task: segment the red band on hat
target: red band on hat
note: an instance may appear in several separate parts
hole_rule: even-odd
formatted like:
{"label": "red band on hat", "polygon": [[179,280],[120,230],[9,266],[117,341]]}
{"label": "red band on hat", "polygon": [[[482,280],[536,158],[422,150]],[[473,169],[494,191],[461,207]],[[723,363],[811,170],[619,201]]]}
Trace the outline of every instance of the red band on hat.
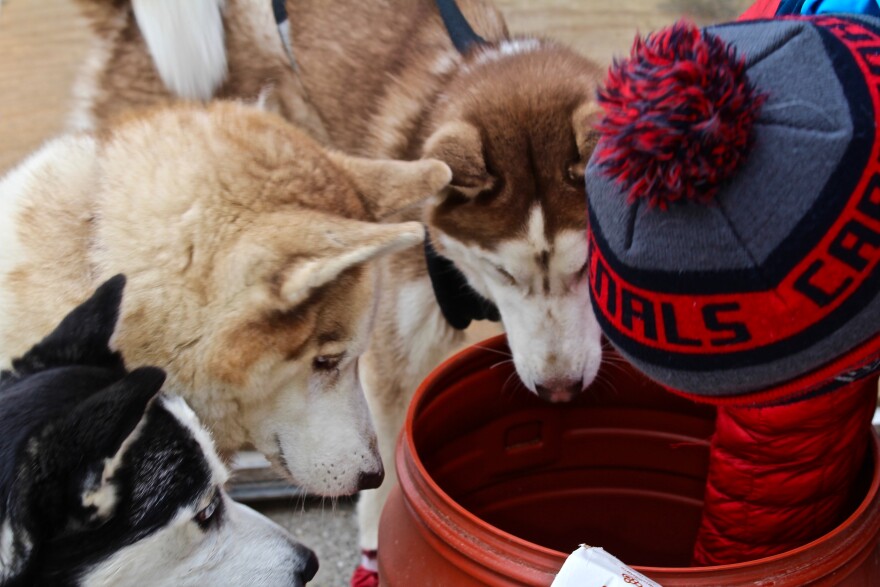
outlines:
{"label": "red band on hat", "polygon": [[675,394],[700,403],[708,403],[716,405],[741,406],[746,407],[772,405],[797,401],[809,397],[813,397],[848,385],[880,370],[880,333],[839,358],[805,375],[780,385],[761,391],[735,396],[708,396],[685,392],[663,385],[666,389]]}

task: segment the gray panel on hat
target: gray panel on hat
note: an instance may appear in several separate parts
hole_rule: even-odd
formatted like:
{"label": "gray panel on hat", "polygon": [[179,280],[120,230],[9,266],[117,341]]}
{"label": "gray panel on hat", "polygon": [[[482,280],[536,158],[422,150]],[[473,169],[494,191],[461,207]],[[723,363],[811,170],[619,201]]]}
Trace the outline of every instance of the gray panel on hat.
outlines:
{"label": "gray panel on hat", "polygon": [[[853,135],[852,121],[846,98],[831,61],[822,47],[824,43],[817,29],[800,22],[769,22],[743,26],[730,25],[705,29],[734,45],[745,58],[749,80],[768,97],[756,124],[756,140],[745,164],[720,195],[719,204],[754,260],[761,264],[804,216],[820,193],[842,157]],[[780,47],[776,36],[781,36],[784,42]]]}
{"label": "gray panel on hat", "polygon": [[590,162],[587,178],[589,203],[610,249],[627,267],[658,271],[692,271],[750,269],[764,261],[803,216],[820,193],[852,137],[852,125],[843,92],[833,67],[822,48],[823,40],[814,28],[797,21],[778,23],[731,24],[706,29],[735,46],[748,63],[748,78],[768,97],[756,125],[756,141],[743,167],[719,195],[717,204],[686,203],[663,210],[639,205],[635,215],[619,186],[607,178]]}

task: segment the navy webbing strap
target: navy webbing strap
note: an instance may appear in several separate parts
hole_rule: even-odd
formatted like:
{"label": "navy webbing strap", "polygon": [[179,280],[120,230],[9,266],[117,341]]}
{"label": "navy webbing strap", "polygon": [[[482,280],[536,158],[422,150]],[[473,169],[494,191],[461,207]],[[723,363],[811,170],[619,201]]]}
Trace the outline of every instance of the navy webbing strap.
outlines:
{"label": "navy webbing strap", "polygon": [[459,53],[464,54],[472,48],[473,46],[487,44],[486,40],[481,37],[474,31],[461,11],[455,0],[435,0],[439,11],[450,38]]}
{"label": "navy webbing strap", "polygon": [[280,24],[287,20],[288,16],[285,4],[285,0],[272,0],[272,4],[273,12],[276,24]]}

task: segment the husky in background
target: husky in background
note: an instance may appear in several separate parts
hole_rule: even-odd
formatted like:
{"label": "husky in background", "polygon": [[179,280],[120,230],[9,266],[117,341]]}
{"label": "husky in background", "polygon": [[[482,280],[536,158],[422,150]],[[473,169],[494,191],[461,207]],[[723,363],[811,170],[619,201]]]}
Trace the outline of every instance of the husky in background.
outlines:
{"label": "husky in background", "polygon": [[[538,38],[512,38],[498,10],[487,0],[460,0],[460,7],[450,0],[337,0],[287,0],[290,36],[302,83],[334,147],[364,156],[409,160],[431,157],[449,164],[454,176],[449,186],[401,218],[425,221],[432,248],[402,252],[384,260],[379,316],[371,345],[362,362],[364,385],[376,425],[383,460],[393,466],[393,451],[411,396],[424,376],[463,340],[461,330],[472,319],[494,317],[504,324],[518,376],[528,390],[552,402],[566,402],[591,384],[601,363],[601,332],[591,309],[588,282],[584,170],[597,141],[592,125],[600,110],[595,98],[602,70],[593,62],[556,43]],[[379,515],[386,496],[396,480],[389,465],[389,478],[379,490],[364,493],[358,506],[362,549],[372,552],[377,545]],[[449,294],[470,291],[470,297]]]}
{"label": "husky in background", "polygon": [[222,487],[228,476],[215,451],[210,437],[181,398],[160,393],[166,375],[159,368],[143,367],[127,372],[120,354],[108,348],[117,320],[125,279],[117,275],[98,288],[94,295],[64,318],[55,330],[0,373],[0,523],[0,586],[92,587],[189,586],[218,585],[301,586],[313,578],[318,568],[316,556],[273,522],[229,498]]}

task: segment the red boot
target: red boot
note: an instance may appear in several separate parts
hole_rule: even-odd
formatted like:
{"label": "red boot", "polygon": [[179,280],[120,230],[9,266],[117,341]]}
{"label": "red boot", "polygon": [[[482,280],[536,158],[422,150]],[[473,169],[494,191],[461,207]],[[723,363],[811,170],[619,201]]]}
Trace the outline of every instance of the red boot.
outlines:
{"label": "red boot", "polygon": [[351,577],[350,584],[351,587],[378,587],[379,583],[378,577],[377,554],[377,550],[362,550],[362,555],[361,562]]}

